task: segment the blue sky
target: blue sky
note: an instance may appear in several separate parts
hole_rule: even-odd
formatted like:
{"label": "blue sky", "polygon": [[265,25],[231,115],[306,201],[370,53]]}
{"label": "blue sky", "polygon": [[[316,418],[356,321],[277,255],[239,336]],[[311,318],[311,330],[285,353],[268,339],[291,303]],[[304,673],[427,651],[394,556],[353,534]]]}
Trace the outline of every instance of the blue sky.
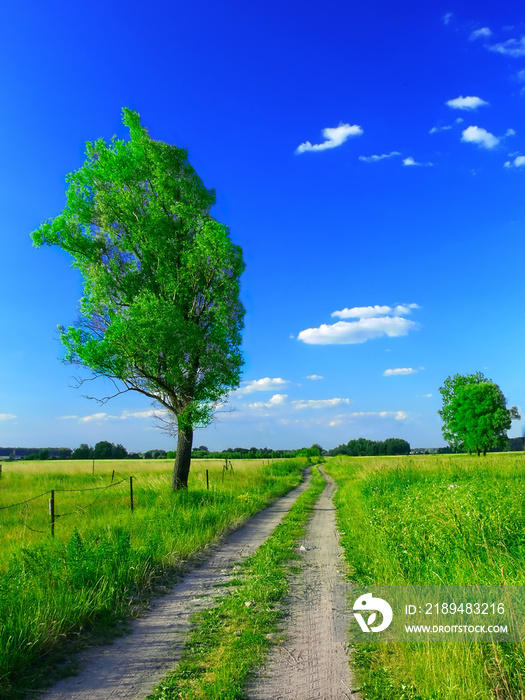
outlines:
{"label": "blue sky", "polygon": [[[81,5],[63,2],[7,4],[0,10],[0,233],[2,341],[0,345],[0,445],[76,445],[106,439],[134,450],[173,446],[175,440],[157,431],[147,399],[126,395],[101,406],[82,397],[86,390],[71,388],[75,371],[62,363],[56,325],[74,323],[82,285],[67,256],[57,249],[33,249],[29,233],[64,206],[65,175],[82,165],[86,140],[127,136],[120,120],[122,107],[136,108],[152,137],[187,148],[191,162],[207,186],[217,189],[215,217],[230,227],[233,240],[242,246],[247,264],[241,293],[246,310],[244,382],[230,400],[231,413],[220,413],[213,425],[197,432],[193,443],[215,449],[239,446],[297,447],[317,442],[328,448],[360,436],[376,439],[401,436],[415,446],[442,445],[439,386],[449,374],[481,371],[500,385],[510,404],[525,410],[523,286],[525,215],[525,14],[516,2],[394,3],[243,3],[239,2],[151,3],[140,12],[119,1]],[[90,394],[105,395],[104,385],[88,387]],[[522,423],[514,422],[510,435],[521,435]]]}

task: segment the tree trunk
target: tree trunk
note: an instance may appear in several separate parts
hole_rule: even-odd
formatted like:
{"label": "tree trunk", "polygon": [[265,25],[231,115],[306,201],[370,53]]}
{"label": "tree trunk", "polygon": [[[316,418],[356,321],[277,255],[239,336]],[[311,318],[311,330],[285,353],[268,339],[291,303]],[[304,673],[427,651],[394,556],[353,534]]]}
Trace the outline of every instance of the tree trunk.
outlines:
{"label": "tree trunk", "polygon": [[179,429],[178,434],[177,447],[173,473],[172,478],[172,490],[188,489],[188,477],[190,469],[192,445],[193,439],[193,429],[189,428],[187,429]]}

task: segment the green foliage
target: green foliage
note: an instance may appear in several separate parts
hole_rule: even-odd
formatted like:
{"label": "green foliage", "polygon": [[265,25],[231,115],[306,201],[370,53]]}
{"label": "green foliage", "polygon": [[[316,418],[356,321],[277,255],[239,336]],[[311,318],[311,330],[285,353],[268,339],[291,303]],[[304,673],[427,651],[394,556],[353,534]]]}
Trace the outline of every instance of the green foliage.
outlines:
{"label": "green foliage", "polygon": [[78,460],[93,459],[93,448],[89,447],[86,443],[82,443],[79,447],[74,450],[70,458],[74,460]]}
{"label": "green foliage", "polygon": [[373,456],[396,455],[408,455],[410,452],[410,444],[405,440],[398,438],[389,438],[384,441],[374,441],[363,438],[359,438],[350,441],[331,450],[328,454],[331,456],[343,455],[354,456]]}
{"label": "green foliage", "polygon": [[469,375],[456,375],[447,378],[440,389],[443,399],[443,406],[439,413],[444,422],[442,430],[444,437],[455,450],[462,449],[485,453],[488,449],[506,445],[507,435],[506,431],[510,428],[512,419],[520,417],[517,408],[507,409],[505,399],[499,387],[484,376],[481,372]]}
{"label": "green foliage", "polygon": [[457,450],[462,448],[461,441],[453,428],[454,412],[451,405],[455,398],[460,388],[470,384],[479,384],[487,382],[492,380],[487,379],[481,371],[474,374],[468,374],[464,375],[456,374],[452,377],[448,376],[443,385],[439,390],[442,396],[443,406],[438,412],[444,423],[442,430],[443,436],[452,448]]}
{"label": "green foliage", "polygon": [[84,293],[80,303],[81,319],[77,326],[60,327],[61,340],[66,349],[65,359],[117,381],[123,389],[139,391],[168,410],[167,422],[181,433],[210,422],[215,404],[225,399],[230,389],[238,386],[243,362],[240,348],[244,311],[239,299],[240,277],[244,267],[241,248],[230,241],[228,229],[210,216],[209,211],[215,200],[214,190],[207,190],[189,163],[186,150],[151,139],[136,112],[124,108],[122,121],[129,129],[130,141],[112,140],[108,145],[102,139],[87,144],[85,165],[68,176],[67,202],[63,212],[31,234],[35,245],[56,245],[69,253],[83,278]]}

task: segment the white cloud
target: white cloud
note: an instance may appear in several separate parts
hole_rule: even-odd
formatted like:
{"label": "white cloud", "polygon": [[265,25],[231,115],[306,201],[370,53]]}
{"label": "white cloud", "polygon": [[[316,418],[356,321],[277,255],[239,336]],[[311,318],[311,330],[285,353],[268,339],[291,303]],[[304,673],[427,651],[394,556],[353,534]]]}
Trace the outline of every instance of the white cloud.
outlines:
{"label": "white cloud", "polygon": [[480,147],[488,149],[491,149],[495,147],[500,143],[500,139],[484,129],[476,126],[469,126],[462,132],[461,141],[470,143],[474,143]]}
{"label": "white cloud", "polygon": [[403,160],[403,165],[406,166],[432,166],[433,164],[429,162],[428,163],[424,163],[418,162],[412,157],[408,157],[404,159]]}
{"label": "white cloud", "polygon": [[519,168],[525,166],[525,156],[518,156],[512,161],[507,161],[504,165],[504,167],[509,168],[514,167]]}
{"label": "white cloud", "polygon": [[401,152],[393,151],[388,154],[375,155],[367,156],[359,156],[359,160],[366,162],[377,162],[381,160],[401,155]]}
{"label": "white cloud", "polygon": [[447,12],[442,18],[443,23],[446,25],[450,24],[454,18],[454,14],[451,12]]}
{"label": "white cloud", "polygon": [[271,408],[282,404],[286,402],[288,395],[284,394],[274,394],[269,400],[268,402],[255,402],[247,405],[251,409]]}
{"label": "white cloud", "polygon": [[419,328],[419,324],[401,317],[382,317],[378,318],[363,318],[354,322],[341,321],[331,325],[323,324],[319,327],[306,329],[299,333],[298,339],[308,344],[354,344],[363,343],[370,339],[378,338],[383,336],[394,337],[406,335],[411,331]]}
{"label": "white cloud", "polygon": [[513,57],[518,57],[525,56],[525,36],[522,36],[519,40],[512,38],[504,42],[488,46],[487,48],[491,51]]}
{"label": "white cloud", "polygon": [[433,134],[445,131],[451,130],[453,127],[450,125],[447,125],[438,127],[433,127],[429,130],[429,134]]}
{"label": "white cloud", "polygon": [[80,418],[80,422],[85,422],[96,421],[107,420],[114,417],[115,416],[111,416],[104,412],[101,412],[97,413],[86,416]]}
{"label": "white cloud", "polygon": [[312,381],[320,380],[324,379],[324,377],[320,375],[313,374],[307,376],[307,379],[314,380]]}
{"label": "white cloud", "polygon": [[411,368],[394,368],[392,369],[388,369],[383,372],[383,376],[390,376],[409,375],[417,373],[418,370]]}
{"label": "white cloud", "polygon": [[353,423],[357,419],[375,419],[379,418],[384,419],[405,420],[409,417],[409,413],[405,411],[383,411],[379,412],[356,412],[337,415],[330,420],[329,425],[330,427],[334,427],[342,425],[346,423]]}
{"label": "white cloud", "polygon": [[297,400],[292,402],[293,407],[298,410],[305,409],[324,409],[329,408],[343,404],[349,404],[350,400],[346,398],[331,398],[333,399],[315,400]]}
{"label": "white cloud", "polygon": [[521,82],[525,82],[525,69],[523,69],[519,71],[518,72],[516,75],[517,80]]}
{"label": "white cloud", "polygon": [[469,38],[472,41],[482,37],[488,37],[492,35],[492,31],[487,27],[482,27],[482,28],[472,31]]}
{"label": "white cloud", "polygon": [[454,99],[448,100],[445,104],[454,109],[471,110],[475,110],[479,107],[488,105],[489,103],[476,96],[467,96],[465,97],[461,96]]}
{"label": "white cloud", "polygon": [[340,123],[338,127],[322,129],[322,135],[327,140],[320,144],[312,144],[308,141],[299,145],[294,153],[299,154],[308,151],[319,151],[334,148],[343,144],[349,137],[361,135],[364,131],[360,126]]}
{"label": "white cloud", "polygon": [[412,309],[420,308],[416,303],[394,306],[373,306],[346,308],[332,313],[332,316],[343,318],[358,318],[359,320],[350,322],[340,321],[332,325],[324,324],[317,328],[305,329],[298,334],[298,339],[308,344],[354,344],[363,343],[370,339],[378,338],[384,336],[395,337],[405,335],[411,330],[419,329],[419,324],[401,317],[410,313]]}
{"label": "white cloud", "polygon": [[123,410],[120,416],[108,414],[104,412],[99,412],[89,415],[81,417],[74,415],[57,417],[61,420],[78,419],[79,423],[83,423],[95,421],[122,420],[133,419],[141,419],[161,416],[167,413],[166,409],[155,408],[142,411],[133,411]]}
{"label": "white cloud", "polygon": [[398,305],[394,307],[377,305],[373,306],[345,308],[343,310],[332,312],[331,317],[350,318],[369,318],[386,315],[391,315],[398,316],[410,314],[413,309],[417,309],[421,308],[417,304],[413,303],[409,304]]}
{"label": "white cloud", "polygon": [[271,378],[267,377],[258,380],[254,380],[250,382],[246,382],[244,386],[234,392],[236,396],[245,395],[257,391],[270,391],[282,388],[289,385],[291,381],[280,378]]}
{"label": "white cloud", "polygon": [[512,136],[516,135],[516,131],[514,129],[510,128],[506,130],[505,137]]}
{"label": "white cloud", "polygon": [[121,420],[125,420],[129,418],[144,418],[157,417],[163,415],[167,413],[167,409],[147,409],[149,410],[141,411],[131,412],[124,410],[119,418]]}
{"label": "white cloud", "polygon": [[0,413],[0,420],[9,420],[17,418],[15,414],[4,413]]}

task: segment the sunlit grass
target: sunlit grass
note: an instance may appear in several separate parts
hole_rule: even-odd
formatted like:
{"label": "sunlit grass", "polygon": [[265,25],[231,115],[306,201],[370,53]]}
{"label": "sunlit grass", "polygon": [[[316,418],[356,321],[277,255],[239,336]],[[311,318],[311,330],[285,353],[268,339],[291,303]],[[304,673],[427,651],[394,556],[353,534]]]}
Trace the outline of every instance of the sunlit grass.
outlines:
{"label": "sunlit grass", "polygon": [[[424,456],[377,458],[333,458],[326,467],[340,485],[336,498],[339,525],[344,534],[342,538],[353,581],[366,584],[465,585],[523,585],[525,581],[525,457],[521,454],[489,454],[486,458],[471,456]],[[367,700],[385,698],[463,700],[525,697],[523,648],[519,645],[450,643],[446,644],[377,644],[356,647],[355,662],[360,667]]]}
{"label": "sunlit grass", "polygon": [[[41,661],[73,635],[87,629],[98,631],[131,612],[140,592],[149,589],[163,572],[177,570],[189,558],[229,529],[236,526],[300,482],[306,459],[267,461],[233,460],[233,469],[224,474],[220,460],[198,460],[192,464],[189,490],[175,493],[170,490],[171,462],[163,460],[96,461],[94,476],[91,462],[5,463],[0,481],[0,507],[25,500],[55,488],[55,538],[51,537],[47,494],[23,506],[0,510],[0,531],[3,546],[0,551],[0,697],[17,697],[16,691],[34,681],[35,661]],[[124,482],[110,489],[79,492],[75,490],[104,487],[110,484],[113,470],[115,483],[123,478]],[[133,477],[134,511],[130,509],[129,475]],[[209,490],[206,489],[206,468],[209,473]]]}

